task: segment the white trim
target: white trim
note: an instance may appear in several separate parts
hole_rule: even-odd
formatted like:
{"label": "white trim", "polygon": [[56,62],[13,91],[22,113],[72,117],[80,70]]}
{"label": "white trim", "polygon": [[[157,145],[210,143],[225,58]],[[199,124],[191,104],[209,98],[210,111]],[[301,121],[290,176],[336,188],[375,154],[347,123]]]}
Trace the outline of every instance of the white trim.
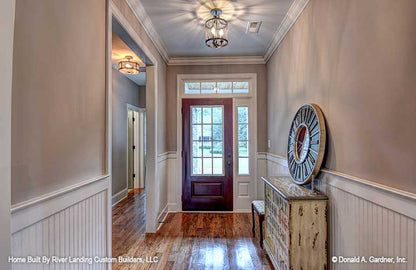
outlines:
{"label": "white trim", "polygon": [[104,176],[99,176],[70,187],[61,189],[45,195],[43,195],[25,202],[13,207],[11,213],[12,213],[11,226],[12,233],[15,233],[50,216],[63,210],[64,209],[85,199],[103,191],[108,191],[109,175],[102,175]]}
{"label": "white trim", "polygon": [[283,20],[279,26],[276,33],[275,33],[273,38],[268,47],[264,56],[264,61],[267,63],[280,44],[284,38],[296,21],[302,12],[309,2],[309,0],[294,0]]}
{"label": "white trim", "polygon": [[168,64],[173,66],[178,65],[214,65],[237,64],[266,64],[264,57],[260,56],[231,56],[227,57],[226,56],[222,57],[183,57],[171,58],[168,60]]}
{"label": "white trim", "polygon": [[[147,149],[146,156],[146,232],[155,232],[157,228],[156,200],[159,196],[156,196],[156,188],[155,183],[158,176],[157,163],[157,130],[158,108],[157,100],[158,94],[158,81],[159,65],[157,59],[151,51],[146,45],[143,40],[133,28],[115,4],[110,0],[109,14],[110,18],[114,17],[120,24],[136,44],[140,47],[143,52],[149,59],[153,66],[148,66],[146,70],[146,85],[147,89],[150,94],[146,95],[146,115],[147,119],[146,136],[147,139],[146,144]],[[111,65],[110,63],[107,70],[111,71]],[[112,28],[108,29],[111,37]],[[111,200],[109,199],[110,204],[109,206],[111,210]],[[111,39],[109,39],[110,43],[111,45]]]}
{"label": "white trim", "polygon": [[[182,115],[181,111],[183,98],[232,98],[236,99],[251,98],[251,104],[250,105],[254,113],[253,120],[253,126],[256,130],[254,134],[252,143],[254,147],[253,156],[250,156],[253,167],[253,173],[249,176],[253,177],[253,184],[257,181],[256,177],[257,173],[257,166],[255,153],[257,153],[257,73],[235,73],[225,74],[219,73],[221,74],[177,74],[177,154],[177,170],[174,182],[178,189],[179,195],[176,203],[169,204],[170,209],[179,210],[177,209],[182,209],[182,202],[180,198],[182,197],[182,158],[180,153],[182,152]],[[197,94],[199,95],[185,94],[184,92],[183,81],[193,79],[199,80],[204,79],[214,79],[212,80],[221,79],[247,79],[250,83],[250,89],[249,93],[243,94]],[[237,188],[236,177],[233,178],[233,206],[235,210],[236,204],[236,186]],[[256,199],[257,189],[257,185],[255,183],[254,190],[253,199]],[[233,118],[234,116],[234,101],[233,103]],[[234,166],[234,176],[235,172],[236,166]],[[235,148],[233,144],[233,149]],[[234,159],[234,164],[236,164]]]}
{"label": "white trim", "polygon": [[85,186],[104,179],[110,177],[108,176],[110,175],[106,174],[89,179],[70,186],[62,188],[52,192],[45,194],[17,204],[12,205],[11,210],[11,214],[13,214],[24,209],[29,207],[33,207],[34,205],[39,204],[52,199],[56,197],[58,197],[70,192],[83,188]]}
{"label": "white trim", "polygon": [[0,117],[0,172],[1,186],[0,197],[2,201],[0,208],[0,269],[8,270],[13,266],[8,262],[7,257],[11,252],[11,237],[10,224],[11,218],[10,214],[11,200],[11,121],[13,66],[13,45],[15,14],[15,0],[8,1],[1,1],[0,6],[0,13],[1,21],[0,34],[1,38],[0,45],[1,50],[0,54]]}
{"label": "white trim", "polygon": [[[390,187],[364,179],[354,176],[324,168],[321,171],[321,175],[317,177],[321,179],[324,183],[359,197],[376,204],[407,216],[416,220],[416,194]],[[287,167],[287,163],[286,158],[279,155],[267,153],[268,161]]]}
{"label": "white trim", "polygon": [[128,193],[128,188],[126,188],[124,189],[112,196],[112,205],[113,207],[119,203],[121,201],[127,197]]}
{"label": "white trim", "polygon": [[164,161],[168,159],[176,159],[176,152],[170,151],[162,153],[161,153],[157,155],[157,162],[159,163]]}
{"label": "white trim", "polygon": [[150,18],[147,14],[140,0],[126,0],[127,3],[140,23],[158,51],[165,62],[167,64],[169,61],[169,55],[166,47],[153,25]]}

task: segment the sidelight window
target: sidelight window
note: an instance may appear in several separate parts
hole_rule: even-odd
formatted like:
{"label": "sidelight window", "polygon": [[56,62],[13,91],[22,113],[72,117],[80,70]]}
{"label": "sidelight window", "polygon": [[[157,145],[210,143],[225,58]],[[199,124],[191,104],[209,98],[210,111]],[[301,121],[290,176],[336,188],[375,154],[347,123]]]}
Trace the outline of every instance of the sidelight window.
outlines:
{"label": "sidelight window", "polygon": [[237,108],[238,130],[237,129],[238,135],[237,133],[238,145],[238,175],[250,175],[249,164],[249,111],[247,106],[241,106]]}

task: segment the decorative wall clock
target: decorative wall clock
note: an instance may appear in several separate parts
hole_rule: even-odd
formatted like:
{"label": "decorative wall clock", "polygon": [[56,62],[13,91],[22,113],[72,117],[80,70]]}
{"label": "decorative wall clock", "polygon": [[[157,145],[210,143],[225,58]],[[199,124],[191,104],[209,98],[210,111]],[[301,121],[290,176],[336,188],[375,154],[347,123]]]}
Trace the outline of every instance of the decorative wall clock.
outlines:
{"label": "decorative wall clock", "polygon": [[312,178],[317,175],[321,167],[325,150],[326,136],[326,132],[325,121],[321,110],[317,104],[305,104],[296,113],[291,126],[288,139],[287,158],[290,174],[295,183],[303,185],[311,182]]}

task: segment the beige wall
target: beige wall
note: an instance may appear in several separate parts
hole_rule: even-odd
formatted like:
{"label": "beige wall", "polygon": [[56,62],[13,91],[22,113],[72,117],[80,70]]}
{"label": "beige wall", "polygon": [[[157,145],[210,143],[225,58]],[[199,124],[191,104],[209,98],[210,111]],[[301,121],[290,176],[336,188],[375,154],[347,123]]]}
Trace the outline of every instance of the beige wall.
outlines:
{"label": "beige wall", "polygon": [[272,143],[270,152],[280,155],[285,155],[288,130],[293,115],[302,104],[314,102],[320,105],[326,117],[328,130],[328,154],[324,166],[330,169],[415,193],[416,189],[414,170],[416,166],[416,75],[416,2],[412,0],[395,1],[387,0],[338,0],[311,0],[268,64],[268,135]]}
{"label": "beige wall", "polygon": [[177,74],[216,74],[239,73],[257,73],[257,93],[258,115],[258,152],[267,151],[267,78],[266,65],[221,65],[215,66],[211,65],[207,66],[168,66],[167,71],[167,100],[170,102],[167,102],[167,146],[169,151],[177,151],[177,118]]}
{"label": "beige wall", "polygon": [[139,86],[116,70],[112,69],[112,193],[113,195],[127,188],[127,104],[133,105],[140,108]]}
{"label": "beige wall", "polygon": [[32,198],[103,174],[105,169],[105,17],[105,1],[101,0],[84,1],[80,0],[65,1],[45,0],[16,0],[13,71],[12,116],[12,204],[18,203]]}

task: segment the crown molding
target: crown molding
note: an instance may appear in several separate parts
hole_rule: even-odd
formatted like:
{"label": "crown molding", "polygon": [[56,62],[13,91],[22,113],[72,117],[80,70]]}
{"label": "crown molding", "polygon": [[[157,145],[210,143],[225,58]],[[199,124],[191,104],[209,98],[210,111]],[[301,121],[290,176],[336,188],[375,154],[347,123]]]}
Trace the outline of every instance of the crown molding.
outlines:
{"label": "crown molding", "polygon": [[223,64],[221,65],[230,64],[266,64],[274,53],[292,26],[293,26],[297,19],[309,2],[309,0],[294,0],[288,11],[273,37],[273,38],[268,47],[264,56],[242,56],[220,57],[176,57],[170,58],[166,47],[161,38],[155,29],[140,0],[126,0],[127,3],[132,10],[136,17],[155,46],[163,59],[167,65],[216,65]]}
{"label": "crown molding", "polygon": [[209,65],[242,64],[265,64],[266,62],[262,56],[232,56],[230,57],[188,57],[170,58],[167,64],[172,66],[179,65]]}
{"label": "crown molding", "polygon": [[268,47],[264,56],[265,63],[267,63],[282,41],[290,29],[294,24],[301,13],[309,2],[309,0],[294,0],[283,20],[278,28],[278,29]]}
{"label": "crown molding", "polygon": [[152,23],[150,18],[147,14],[140,0],[126,0],[127,3],[131,9],[149,37],[157,49],[164,61],[167,63],[169,62],[169,55],[166,47],[161,38],[155,29]]}

